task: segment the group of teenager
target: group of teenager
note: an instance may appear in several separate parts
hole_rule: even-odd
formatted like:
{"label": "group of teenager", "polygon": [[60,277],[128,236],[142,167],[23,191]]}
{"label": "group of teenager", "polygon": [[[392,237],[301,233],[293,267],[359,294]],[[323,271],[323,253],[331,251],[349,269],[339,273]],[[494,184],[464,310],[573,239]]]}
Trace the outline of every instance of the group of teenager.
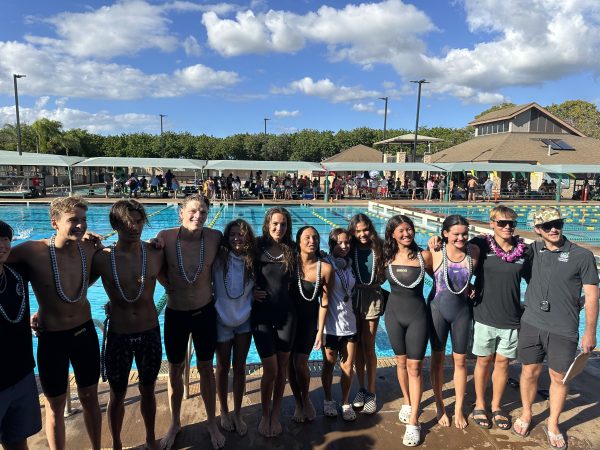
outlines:
{"label": "group of teenager", "polygon": [[[267,210],[259,238],[244,219],[234,219],[221,232],[205,226],[210,204],[206,197],[191,194],[179,206],[180,227],[160,231],[149,244],[140,239],[148,218],[143,206],[133,199],[116,201],[108,217],[119,239],[106,248],[95,238],[85,238],[87,205],[79,196],[57,199],[50,204],[50,220],[56,234],[48,239],[24,242],[11,249],[12,227],[0,220],[0,332],[2,361],[11,361],[11,370],[0,372],[0,441],[6,449],[27,449],[27,438],[41,429],[30,325],[28,286],[30,282],[40,307],[31,323],[38,336],[37,372],[46,401],[46,435],[51,449],[66,448],[64,413],[71,363],[92,449],[100,449],[102,423],[97,391],[100,372],[109,381],[110,393],[107,415],[114,448],[121,448],[121,432],[129,375],[134,357],[139,377],[140,407],[145,428],[147,448],[172,448],[181,429],[180,419],[186,351],[190,335],[194,345],[210,440],[215,449],[226,445],[222,430],[248,433],[241,413],[245,384],[245,365],[252,337],[263,366],[260,386],[261,414],[257,431],[266,438],[282,434],[281,405],[288,380],[296,405],[292,419],[296,422],[313,422],[317,413],[310,399],[308,358],[313,349],[322,351],[323,415],[355,421],[357,409],[368,415],[377,412],[375,338],[382,315],[396,360],[397,374],[403,400],[397,419],[406,424],[403,445],[416,446],[421,442],[420,407],[423,385],[422,367],[428,341],[431,345],[431,379],[439,425],[450,426],[452,419],[443,402],[444,360],[447,341],[451,338],[455,394],[454,425],[461,430],[468,425],[463,406],[467,383],[466,353],[478,355],[474,377],[476,404],[470,419],[481,428],[497,427],[527,437],[532,425],[532,409],[543,360],[547,358],[550,377],[550,414],[544,429],[553,448],[566,448],[567,442],[557,426],[569,386],[561,382],[577,349],[581,291],[585,297],[586,323],[580,347],[587,353],[595,347],[598,310],[598,275],[593,254],[562,236],[563,220],[556,208],[544,207],[534,215],[534,230],[542,239],[528,246],[514,234],[518,217],[512,209],[500,205],[490,212],[492,234],[469,239],[469,223],[463,216],[451,215],[444,220],[440,237],[430,239],[428,251],[417,246],[413,221],[401,214],[388,219],[383,240],[366,214],[352,216],[347,229],[333,228],[328,235],[328,253],[321,250],[319,233],[313,226],[301,226],[293,239],[291,214],[281,206]],[[155,437],[155,384],[162,361],[162,341],[154,299],[156,281],[165,286],[167,297],[162,337],[169,366],[168,397],[172,424],[160,442]],[[515,423],[501,405],[510,361],[518,356],[522,366],[520,387],[523,409]],[[100,347],[86,291],[100,277],[108,298],[104,338]],[[333,370],[339,360],[341,400],[336,402],[332,390]],[[233,366],[233,412],[228,407],[229,367]],[[520,301],[520,279],[528,280],[524,313]],[[424,297],[425,275],[435,280],[428,301]],[[489,413],[484,395],[491,376],[493,389]],[[355,369],[359,387],[352,402],[349,397]],[[387,279],[392,292],[381,289]],[[216,398],[221,413],[217,420]]]}

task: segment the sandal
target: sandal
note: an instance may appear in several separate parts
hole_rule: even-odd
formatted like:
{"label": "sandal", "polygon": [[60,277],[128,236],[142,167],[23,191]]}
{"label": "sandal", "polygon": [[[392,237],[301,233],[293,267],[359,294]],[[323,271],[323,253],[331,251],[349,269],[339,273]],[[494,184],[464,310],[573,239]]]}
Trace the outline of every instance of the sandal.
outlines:
{"label": "sandal", "polygon": [[342,405],[342,417],[344,421],[352,421],[356,420],[356,414],[351,404],[344,404],[346,405]]}
{"label": "sandal", "polygon": [[[551,448],[557,450],[566,450],[568,446],[567,442],[562,434],[563,433],[555,434],[549,431],[546,425],[543,426],[544,433],[545,433],[548,440],[548,443]],[[561,439],[564,443],[564,445],[560,447],[552,444],[552,440],[556,441]]]}
{"label": "sandal", "polygon": [[492,412],[492,418],[495,426],[502,430],[508,430],[511,428],[512,424],[510,416],[501,410],[497,410]]}
{"label": "sandal", "polygon": [[353,401],[353,404],[354,408],[360,408],[364,407],[365,401],[365,395],[367,391],[365,389],[361,388],[357,392],[355,397]]}
{"label": "sandal", "polygon": [[420,441],[420,437],[421,425],[407,425],[403,440],[403,443],[405,446],[414,447],[418,445]]}
{"label": "sandal", "polygon": [[[514,424],[512,428],[512,432],[518,436],[523,438],[527,438],[529,436],[530,432],[530,425],[532,424],[523,421],[519,417]],[[519,427],[521,429],[521,433],[516,430],[515,425]]]}
{"label": "sandal", "polygon": [[[491,427],[491,423],[490,419],[489,419],[486,411],[482,409],[473,409],[471,417],[472,419],[476,425],[483,429],[490,429]],[[485,418],[475,417],[476,415],[479,416],[485,416]]]}
{"label": "sandal", "polygon": [[398,418],[401,423],[408,424],[412,410],[411,405],[409,405],[403,404],[398,414]]}
{"label": "sandal", "polygon": [[362,412],[366,414],[373,414],[375,413],[377,409],[376,396],[374,393],[366,392],[365,397],[365,401],[364,406]]}
{"label": "sandal", "polygon": [[332,400],[330,401],[325,400],[323,409],[325,417],[337,417],[338,414],[336,402]]}

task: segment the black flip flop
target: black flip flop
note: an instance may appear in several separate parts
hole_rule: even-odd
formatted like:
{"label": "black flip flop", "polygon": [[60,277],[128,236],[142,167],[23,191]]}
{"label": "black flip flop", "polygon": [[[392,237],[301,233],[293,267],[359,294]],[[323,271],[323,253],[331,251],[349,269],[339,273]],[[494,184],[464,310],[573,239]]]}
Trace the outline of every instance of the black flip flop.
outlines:
{"label": "black flip flop", "polygon": [[[492,425],[486,411],[482,409],[473,409],[471,417],[472,419],[476,425],[483,429],[490,429]],[[483,415],[486,417],[484,418],[478,418],[474,417],[477,415]]]}
{"label": "black flip flop", "polygon": [[[504,430],[508,430],[511,428],[512,424],[510,416],[501,410],[497,410],[492,412],[492,418],[495,426],[499,429]],[[506,417],[506,419],[500,418],[501,417]]]}

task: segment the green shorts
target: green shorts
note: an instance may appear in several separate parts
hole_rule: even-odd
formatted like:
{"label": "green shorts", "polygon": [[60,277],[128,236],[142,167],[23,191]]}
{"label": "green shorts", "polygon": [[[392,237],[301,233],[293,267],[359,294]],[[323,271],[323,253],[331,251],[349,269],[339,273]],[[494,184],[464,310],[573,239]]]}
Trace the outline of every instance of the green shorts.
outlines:
{"label": "green shorts", "polygon": [[518,336],[518,330],[514,329],[503,329],[490,326],[477,322],[474,323],[473,344],[472,353],[477,356],[489,356],[495,353],[499,354],[507,358],[512,359],[516,358],[517,354]]}

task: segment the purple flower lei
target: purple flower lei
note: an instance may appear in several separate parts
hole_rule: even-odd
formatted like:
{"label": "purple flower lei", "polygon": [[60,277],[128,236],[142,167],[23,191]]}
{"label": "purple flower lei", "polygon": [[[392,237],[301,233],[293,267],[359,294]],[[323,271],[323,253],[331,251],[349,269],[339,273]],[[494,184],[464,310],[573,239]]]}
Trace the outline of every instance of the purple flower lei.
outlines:
{"label": "purple flower lei", "polygon": [[486,235],[486,240],[488,245],[493,252],[500,258],[504,261],[511,263],[521,258],[525,250],[526,245],[523,239],[516,236],[513,237],[517,240],[517,244],[510,252],[506,252],[498,246],[495,240],[492,235]]}

